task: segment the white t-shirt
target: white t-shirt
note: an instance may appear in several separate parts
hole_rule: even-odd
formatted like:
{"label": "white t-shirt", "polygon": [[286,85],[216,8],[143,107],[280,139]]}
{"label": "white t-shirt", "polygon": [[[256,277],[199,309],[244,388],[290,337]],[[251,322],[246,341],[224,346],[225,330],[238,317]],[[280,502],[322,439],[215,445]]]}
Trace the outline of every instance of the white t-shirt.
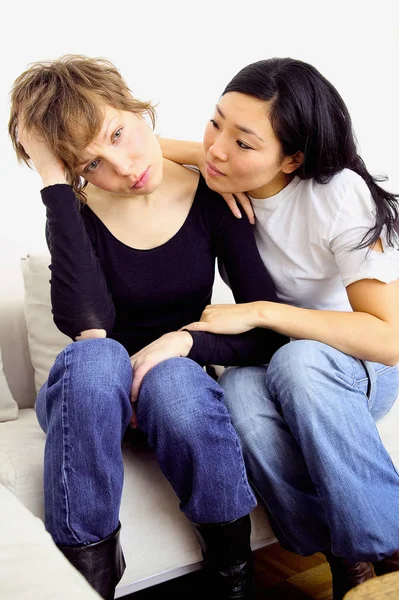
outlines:
{"label": "white t-shirt", "polygon": [[352,311],[345,288],[353,282],[363,279],[375,279],[388,283],[399,278],[399,247],[388,246],[383,232],[381,237],[384,253],[368,249],[353,250],[362,240],[364,236],[375,224],[375,205],[368,187],[361,177],[347,168],[338,174],[328,184],[319,184],[312,179],[302,180],[296,177],[279,193],[267,199],[251,199],[256,218],[255,233],[260,254],[276,286],[278,297],[282,302],[300,307],[327,310]]}

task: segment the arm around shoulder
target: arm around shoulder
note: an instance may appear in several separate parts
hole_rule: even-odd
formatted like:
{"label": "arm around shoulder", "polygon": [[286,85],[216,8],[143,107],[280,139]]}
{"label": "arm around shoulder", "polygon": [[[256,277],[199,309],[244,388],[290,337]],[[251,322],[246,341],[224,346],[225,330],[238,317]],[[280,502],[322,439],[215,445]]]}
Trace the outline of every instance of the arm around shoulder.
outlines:
{"label": "arm around shoulder", "polygon": [[159,137],[158,140],[162,151],[163,157],[179,164],[192,165],[197,166],[202,171],[204,163],[204,152],[202,143],[193,141],[185,141]]}

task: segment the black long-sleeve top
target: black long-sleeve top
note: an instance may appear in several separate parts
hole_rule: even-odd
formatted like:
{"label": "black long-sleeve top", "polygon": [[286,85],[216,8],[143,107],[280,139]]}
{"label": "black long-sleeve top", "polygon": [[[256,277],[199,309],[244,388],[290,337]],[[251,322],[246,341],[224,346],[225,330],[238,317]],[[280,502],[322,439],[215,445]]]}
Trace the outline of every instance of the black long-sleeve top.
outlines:
{"label": "black long-sleeve top", "polygon": [[[278,301],[274,286],[258,252],[251,226],[247,220],[234,217],[221,196],[210,190],[201,176],[194,200],[184,224],[167,242],[153,249],[139,250],[126,245],[117,239],[87,205],[80,208],[72,188],[64,183],[50,186],[41,191],[47,214],[46,234],[51,257],[51,298],[54,321],[59,329],[74,340],[81,331],[89,329],[106,329],[107,336],[120,342],[131,355],[167,332],[175,331],[194,321],[198,321],[205,306],[210,303],[214,279],[216,258],[223,263],[236,303],[260,300]],[[191,332],[194,342],[188,357],[201,364],[235,365],[258,364],[268,362],[275,351],[289,339],[268,329],[255,329],[240,335],[220,335],[204,332]]]}

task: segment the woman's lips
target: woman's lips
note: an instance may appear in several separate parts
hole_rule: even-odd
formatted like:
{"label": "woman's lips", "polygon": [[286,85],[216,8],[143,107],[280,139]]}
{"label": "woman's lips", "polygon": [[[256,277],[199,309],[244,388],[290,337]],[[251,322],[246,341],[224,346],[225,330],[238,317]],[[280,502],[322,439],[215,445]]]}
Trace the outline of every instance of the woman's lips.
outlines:
{"label": "woman's lips", "polygon": [[207,162],[206,165],[206,169],[208,174],[213,177],[224,176],[225,174],[223,173],[218,169],[211,163]]}
{"label": "woman's lips", "polygon": [[135,189],[140,189],[144,187],[148,181],[150,176],[150,167],[148,167],[140,176],[138,180],[136,182],[132,187]]}

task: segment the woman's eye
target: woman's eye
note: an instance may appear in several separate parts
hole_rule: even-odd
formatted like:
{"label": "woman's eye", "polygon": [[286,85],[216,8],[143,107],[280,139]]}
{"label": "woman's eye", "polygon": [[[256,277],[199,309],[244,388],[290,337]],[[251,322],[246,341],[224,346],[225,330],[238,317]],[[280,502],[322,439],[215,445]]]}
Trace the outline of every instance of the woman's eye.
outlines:
{"label": "woman's eye", "polygon": [[122,131],[123,128],[121,128],[116,131],[115,132],[113,138],[115,140],[119,139],[121,137]]}
{"label": "woman's eye", "polygon": [[214,119],[210,119],[210,123],[212,124],[214,128],[219,129],[219,125],[217,123]]}
{"label": "woman's eye", "polygon": [[87,166],[85,169],[86,172],[92,172],[97,169],[99,162],[98,160],[94,160],[88,165]]}
{"label": "woman's eye", "polygon": [[252,148],[243,142],[239,140],[237,140],[237,144],[241,149],[248,150],[252,149]]}

